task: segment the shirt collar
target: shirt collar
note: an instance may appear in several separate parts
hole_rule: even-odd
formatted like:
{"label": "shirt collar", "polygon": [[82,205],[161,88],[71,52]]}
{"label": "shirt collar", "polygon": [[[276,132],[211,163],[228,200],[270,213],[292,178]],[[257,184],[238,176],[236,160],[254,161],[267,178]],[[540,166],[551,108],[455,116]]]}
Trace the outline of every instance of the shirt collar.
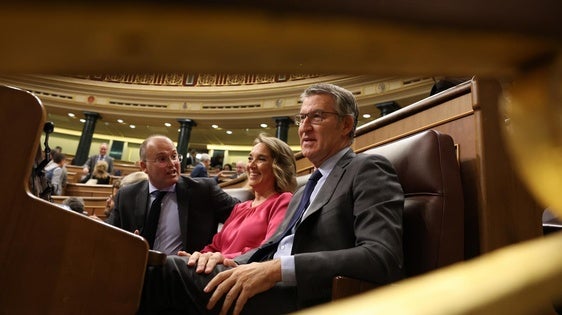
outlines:
{"label": "shirt collar", "polygon": [[149,194],[151,194],[155,191],[161,190],[159,191],[175,192],[175,188],[176,184],[174,184],[171,186],[167,188],[163,189],[157,189],[149,180]]}
{"label": "shirt collar", "polygon": [[321,172],[323,176],[321,177],[325,178],[329,175],[337,163],[346,153],[350,148],[349,147],[345,147],[329,158],[321,165],[318,168],[320,172]]}

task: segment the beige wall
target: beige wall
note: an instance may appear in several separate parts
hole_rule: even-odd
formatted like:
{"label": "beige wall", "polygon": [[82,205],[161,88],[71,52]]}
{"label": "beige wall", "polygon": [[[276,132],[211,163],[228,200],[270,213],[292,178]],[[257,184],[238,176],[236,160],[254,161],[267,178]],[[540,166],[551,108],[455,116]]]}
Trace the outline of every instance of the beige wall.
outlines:
{"label": "beige wall", "polygon": [[[61,146],[64,154],[75,155],[80,139],[80,134],[75,134],[65,133],[63,129],[63,132],[53,132],[49,137],[49,147],[52,149],[57,146]],[[125,142],[122,155],[122,161],[134,163],[139,160],[139,156],[140,146],[143,140],[126,138],[114,139]],[[238,148],[235,150],[231,150],[225,149],[225,158],[224,163],[234,164],[240,160],[246,161],[251,148],[249,146],[247,150],[241,150]],[[108,143],[110,149],[113,138],[109,136],[94,134],[90,148],[89,155],[97,154],[99,151],[99,147],[103,142]],[[41,146],[44,150],[44,144],[45,135],[42,134],[41,139]]]}

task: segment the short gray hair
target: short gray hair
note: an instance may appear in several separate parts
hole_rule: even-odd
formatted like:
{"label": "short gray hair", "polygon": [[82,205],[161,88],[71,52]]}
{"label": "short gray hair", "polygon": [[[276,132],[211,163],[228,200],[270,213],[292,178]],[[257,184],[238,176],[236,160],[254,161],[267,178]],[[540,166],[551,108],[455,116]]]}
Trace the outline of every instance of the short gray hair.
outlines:
{"label": "short gray hair", "polygon": [[300,96],[301,103],[306,98],[315,95],[330,95],[333,97],[336,104],[336,110],[340,116],[349,115],[353,117],[353,128],[349,135],[350,140],[353,141],[357,124],[358,123],[359,111],[355,96],[348,90],[333,84],[325,83],[318,83],[320,84],[315,84],[307,88]]}

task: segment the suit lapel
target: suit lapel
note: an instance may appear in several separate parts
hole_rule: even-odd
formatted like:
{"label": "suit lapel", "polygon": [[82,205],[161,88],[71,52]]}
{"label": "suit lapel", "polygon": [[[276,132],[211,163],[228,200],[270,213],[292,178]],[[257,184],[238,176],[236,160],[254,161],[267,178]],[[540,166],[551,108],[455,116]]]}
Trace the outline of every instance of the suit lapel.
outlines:
{"label": "suit lapel", "polygon": [[140,190],[135,196],[135,200],[134,205],[137,205],[137,210],[133,209],[133,213],[135,214],[135,226],[141,228],[139,227],[144,227],[146,215],[148,210],[149,196],[148,186],[148,181],[144,181]]}
{"label": "suit lapel", "polygon": [[[307,219],[312,214],[320,210],[330,199],[335,191],[337,185],[341,180],[345,172],[346,167],[355,155],[355,154],[350,148],[342,158],[338,161],[326,180],[324,184],[301,221],[301,222]],[[279,242],[291,218],[294,214],[302,197],[304,190],[304,186],[301,186],[295,193],[288,206],[285,218],[282,223],[278,228],[275,234],[268,240],[267,244],[262,245],[261,247],[267,246],[269,244]],[[301,224],[297,224],[297,228]]]}
{"label": "suit lapel", "polygon": [[336,189],[338,184],[341,180],[345,173],[346,168],[349,163],[356,154],[350,149],[344,155],[336,164],[326,179],[326,180],[315,198],[310,205],[308,210],[303,217],[302,222],[314,213],[318,211],[330,200]]}
{"label": "suit lapel", "polygon": [[191,199],[191,193],[188,187],[189,184],[181,175],[175,187],[178,207],[180,224],[181,238],[183,244],[183,248],[185,248],[187,240],[187,230],[189,203]]}

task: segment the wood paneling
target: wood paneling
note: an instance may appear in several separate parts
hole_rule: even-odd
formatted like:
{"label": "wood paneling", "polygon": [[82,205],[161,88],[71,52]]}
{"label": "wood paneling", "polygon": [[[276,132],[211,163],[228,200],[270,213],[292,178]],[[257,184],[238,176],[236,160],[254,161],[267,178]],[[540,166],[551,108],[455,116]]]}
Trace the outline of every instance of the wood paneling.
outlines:
{"label": "wood paneling", "polygon": [[100,184],[94,184],[68,183],[65,190],[65,194],[68,196],[93,197],[107,197],[112,194],[112,185]]}
{"label": "wood paneling", "polygon": [[34,157],[39,146],[40,134],[46,117],[44,108],[33,95],[23,91],[0,86],[0,124],[18,137],[0,137],[0,147],[11,153],[0,156],[0,163],[11,166],[5,168],[0,179],[0,196],[2,203],[0,210],[3,224],[0,234],[0,313],[5,314],[134,314],[138,308],[148,253],[148,244],[140,237],[65,209],[31,195],[27,187]]}
{"label": "wood paneling", "polygon": [[[107,197],[81,197],[84,202],[84,210],[90,215],[94,215],[94,214],[104,220],[106,217],[105,213],[104,213]],[[54,202],[58,204],[62,204],[64,200],[72,196],[52,196]]]}

